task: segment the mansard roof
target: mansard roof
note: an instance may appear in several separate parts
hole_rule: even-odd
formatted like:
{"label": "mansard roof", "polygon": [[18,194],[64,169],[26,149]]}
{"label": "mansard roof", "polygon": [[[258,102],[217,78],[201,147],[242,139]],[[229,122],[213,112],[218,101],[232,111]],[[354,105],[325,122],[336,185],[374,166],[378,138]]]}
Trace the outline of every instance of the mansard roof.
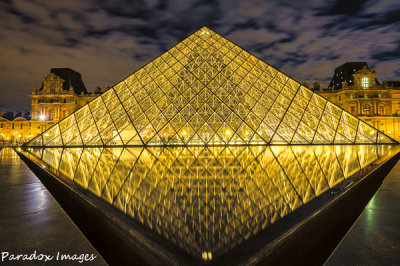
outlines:
{"label": "mansard roof", "polygon": [[[64,80],[63,86],[63,90],[69,90],[72,85],[75,94],[79,94],[83,93],[86,94],[88,93],[84,84],[81,77],[81,74],[69,68],[51,68],[50,73],[52,73],[60,77]],[[39,91],[43,90],[43,83],[42,85],[39,90]]]}

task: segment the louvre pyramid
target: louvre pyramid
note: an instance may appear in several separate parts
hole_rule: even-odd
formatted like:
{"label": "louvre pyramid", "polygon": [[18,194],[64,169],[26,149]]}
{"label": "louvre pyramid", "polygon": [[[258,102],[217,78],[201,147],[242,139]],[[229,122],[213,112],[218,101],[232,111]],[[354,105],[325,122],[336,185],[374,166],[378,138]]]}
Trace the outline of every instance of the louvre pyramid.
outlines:
{"label": "louvre pyramid", "polygon": [[98,97],[30,141],[26,146],[139,145],[183,145],[272,144],[395,143],[395,141],[354,116],[333,104],[211,30],[205,26]]}

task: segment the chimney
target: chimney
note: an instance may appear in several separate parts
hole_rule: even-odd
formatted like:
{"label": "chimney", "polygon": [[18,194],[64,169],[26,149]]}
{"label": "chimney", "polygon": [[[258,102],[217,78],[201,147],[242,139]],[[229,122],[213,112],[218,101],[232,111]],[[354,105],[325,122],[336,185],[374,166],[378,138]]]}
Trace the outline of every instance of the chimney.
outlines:
{"label": "chimney", "polygon": [[320,85],[320,82],[314,82],[313,84],[313,88],[314,90],[318,90],[322,91],[322,89]]}

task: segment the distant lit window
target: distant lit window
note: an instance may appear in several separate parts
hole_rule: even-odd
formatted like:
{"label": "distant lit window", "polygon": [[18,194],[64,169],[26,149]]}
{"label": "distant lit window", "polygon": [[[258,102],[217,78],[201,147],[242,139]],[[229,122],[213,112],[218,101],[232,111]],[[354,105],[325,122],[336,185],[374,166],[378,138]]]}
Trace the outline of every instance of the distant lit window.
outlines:
{"label": "distant lit window", "polygon": [[368,88],[369,86],[369,78],[367,77],[363,77],[361,80],[361,84],[363,88]]}
{"label": "distant lit window", "polygon": [[364,98],[368,98],[368,95],[366,94],[364,94]]}
{"label": "distant lit window", "polygon": [[55,110],[53,109],[49,111],[49,114],[50,120],[54,120],[56,118],[55,115],[56,117]]}
{"label": "distant lit window", "polygon": [[378,114],[381,116],[385,115],[384,114],[384,107],[382,106],[378,106]]}
{"label": "distant lit window", "polygon": [[382,98],[382,95],[380,94],[377,95],[379,96],[377,97]]}
{"label": "distant lit window", "polygon": [[339,101],[341,101],[341,96],[339,96]]}
{"label": "distant lit window", "polygon": [[352,99],[354,99],[354,94],[351,94],[350,97]]}
{"label": "distant lit window", "polygon": [[366,115],[369,115],[370,113],[370,106],[371,105],[368,104],[364,105],[364,111]]}

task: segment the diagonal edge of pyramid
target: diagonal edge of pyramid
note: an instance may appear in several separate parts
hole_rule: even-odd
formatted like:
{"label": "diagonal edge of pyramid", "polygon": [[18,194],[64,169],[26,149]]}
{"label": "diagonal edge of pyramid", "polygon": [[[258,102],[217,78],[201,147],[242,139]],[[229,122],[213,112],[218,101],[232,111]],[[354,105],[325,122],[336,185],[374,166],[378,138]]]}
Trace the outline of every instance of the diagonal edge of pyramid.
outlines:
{"label": "diagonal edge of pyramid", "polygon": [[[49,146],[44,144],[44,136],[53,130],[54,132],[54,128],[59,127],[58,132],[60,133],[61,146],[65,145],[61,136],[61,130],[59,125],[64,121],[88,106],[99,98],[103,98],[106,93],[110,92],[116,95],[115,88],[120,84],[124,84],[127,79],[131,77],[136,73],[143,69],[154,61],[170,51],[183,42],[187,39],[199,32],[204,33],[211,32],[219,37],[224,39],[229,42],[237,46],[236,44],[215,32],[210,29],[206,27],[202,27],[196,31],[180,42],[166,51],[166,52],[155,58],[136,71],[129,75],[113,86],[108,90],[80,108],[45,131],[28,142],[23,146]],[[367,141],[366,143],[398,143],[398,142],[375,128],[367,124],[368,127],[376,131],[376,135],[375,140],[366,137]],[[303,86],[300,86],[302,89],[307,91],[316,97],[323,98],[326,102],[326,104],[329,103],[339,109],[348,116],[357,119],[359,124],[360,123],[366,124],[366,123],[357,117],[353,116],[348,112],[320,95]],[[145,144],[140,133],[136,128],[134,123],[131,119],[132,126],[136,132],[135,134],[140,138],[140,142],[136,142],[136,145]],[[250,54],[273,69],[285,76],[289,79],[299,84],[296,80],[278,71],[277,69],[266,63],[250,53]],[[274,139],[278,139],[282,141],[283,139],[277,131],[278,129],[277,127],[271,138],[275,135]],[[358,135],[355,138],[353,143],[357,143]],[[55,142],[60,142],[57,138],[57,135],[52,139],[56,139]],[[264,144],[278,144],[277,143],[269,142]],[[319,144],[312,141],[312,143],[304,143],[307,144]],[[334,140],[330,140],[330,144],[333,144]],[[248,53],[248,52],[238,46],[239,48]],[[298,143],[291,143],[286,144],[300,144]],[[60,146],[60,145],[56,143],[57,144],[53,146]],[[100,135],[100,131],[98,130],[98,135]],[[281,121],[285,118],[282,116]],[[298,135],[294,131],[294,135]],[[341,134],[335,132],[339,135]],[[356,134],[359,134],[357,131]],[[105,144],[103,141],[103,145]]]}
{"label": "diagonal edge of pyramid", "polygon": [[[88,103],[80,107],[72,113],[66,117],[62,119],[55,124],[44,131],[26,143],[22,145],[23,147],[32,146],[36,146],[40,147],[45,146],[43,143],[43,136],[47,133],[54,127],[55,127],[63,121],[67,119],[75,113],[81,110],[87,106],[92,102],[99,98],[104,94],[109,91],[113,90],[113,88],[122,83],[130,77],[134,75],[134,74],[153,62],[154,61],[158,58],[172,49],[180,43],[187,39],[198,32],[204,30],[210,30],[208,27],[204,26],[194,32],[175,45],[159,56],[154,58],[132,73],[128,75],[118,82],[112,86],[106,91],[101,95],[100,95],[93,99]],[[41,144],[35,144],[39,142]],[[143,140],[142,143],[143,145]]]}

